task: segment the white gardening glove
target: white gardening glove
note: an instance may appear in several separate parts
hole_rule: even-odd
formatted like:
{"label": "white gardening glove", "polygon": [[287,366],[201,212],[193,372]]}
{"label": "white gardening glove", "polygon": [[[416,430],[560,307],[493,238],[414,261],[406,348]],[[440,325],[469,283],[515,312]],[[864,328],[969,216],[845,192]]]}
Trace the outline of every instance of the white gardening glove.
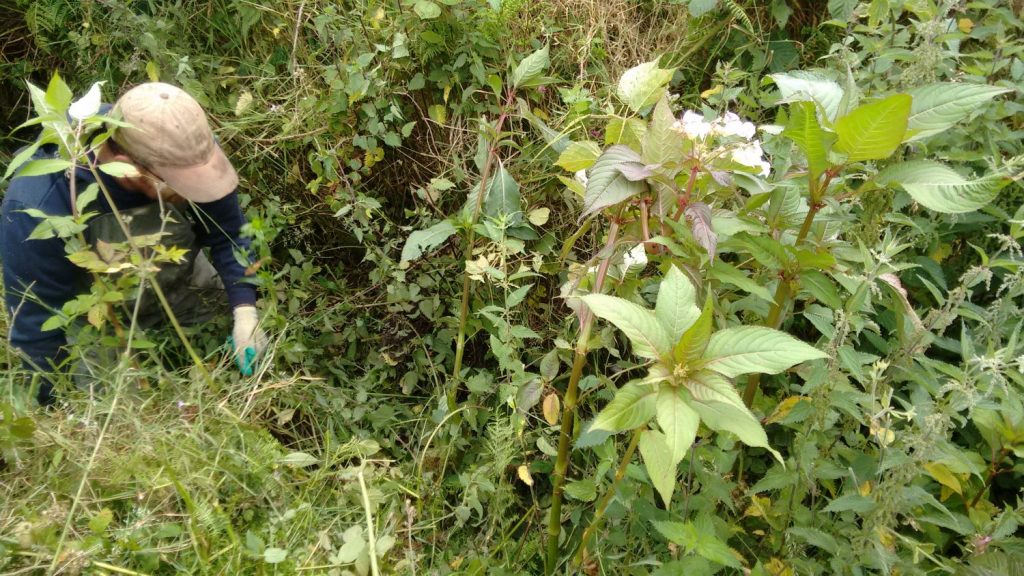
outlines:
{"label": "white gardening glove", "polygon": [[257,360],[266,348],[267,340],[265,333],[259,327],[259,316],[256,308],[250,304],[236,307],[233,311],[234,324],[231,342],[236,364],[244,376],[252,376]]}

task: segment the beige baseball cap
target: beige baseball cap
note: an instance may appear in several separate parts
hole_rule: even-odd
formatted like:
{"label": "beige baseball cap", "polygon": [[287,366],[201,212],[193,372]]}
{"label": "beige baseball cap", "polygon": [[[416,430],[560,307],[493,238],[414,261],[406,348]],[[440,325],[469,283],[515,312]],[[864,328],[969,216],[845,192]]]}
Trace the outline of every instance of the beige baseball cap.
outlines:
{"label": "beige baseball cap", "polygon": [[114,140],[137,162],[165,181],[173,190],[185,199],[200,203],[218,200],[230,194],[238,185],[237,173],[224,153],[214,140],[205,112],[196,100],[180,88],[165,83],[151,82],[136,86],[121,96],[113,108],[131,126],[117,129],[113,136]]}

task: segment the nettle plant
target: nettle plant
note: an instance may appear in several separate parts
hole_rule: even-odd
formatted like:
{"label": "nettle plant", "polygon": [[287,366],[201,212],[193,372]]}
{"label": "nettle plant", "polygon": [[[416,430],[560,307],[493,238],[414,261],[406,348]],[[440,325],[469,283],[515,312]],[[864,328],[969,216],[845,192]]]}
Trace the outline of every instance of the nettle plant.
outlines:
{"label": "nettle plant", "polygon": [[[1003,90],[981,85],[940,84],[864,100],[859,90],[815,71],[773,75],[783,105],[777,124],[760,128],[772,148],[786,152],[777,162],[783,172],[773,177],[755,126],[732,113],[673,112],[666,87],[673,74],[654,61],[626,71],[615,90],[628,113],[612,116],[605,129],[605,148],[593,141],[573,141],[561,153],[557,165],[575,174],[561,180],[581,198],[581,219],[606,219],[604,247],[596,254],[597,265],[586,269],[562,292],[575,307],[580,323],[571,375],[565,391],[549,521],[546,572],[555,570],[562,527],[561,505],[579,394],[595,316],[611,322],[630,339],[634,355],[650,364],[647,375],[620,388],[591,424],[590,430],[635,431],[617,474],[578,545],[577,562],[586,554],[588,542],[638,446],[652,483],[669,506],[679,465],[693,442],[701,421],[711,430],[731,432],[747,445],[771,449],[758,420],[749,410],[760,387],[760,374],[777,374],[801,362],[827,357],[825,353],[777,330],[791,313],[797,296],[808,297],[849,314],[869,310],[876,280],[902,295],[899,279],[883,270],[858,274],[857,266],[869,267],[873,256],[840,240],[842,233],[835,226],[858,195],[871,190],[898,190],[923,207],[946,213],[964,213],[985,206],[1010,179],[1001,173],[970,177],[937,160],[919,158],[887,163],[905,144],[922,140],[964,119]],[[616,289],[623,297],[604,295],[610,269],[628,270],[648,255],[666,265],[653,311],[640,304],[639,283],[623,278]],[[744,299],[724,298],[728,309],[718,323],[729,322],[741,311],[747,320],[760,317],[759,326],[735,326],[714,331],[716,301],[736,289],[749,295]],[[742,398],[730,379],[748,375]],[[697,307],[697,285],[707,287],[703,310]],[[844,303],[835,281],[852,295]]]}

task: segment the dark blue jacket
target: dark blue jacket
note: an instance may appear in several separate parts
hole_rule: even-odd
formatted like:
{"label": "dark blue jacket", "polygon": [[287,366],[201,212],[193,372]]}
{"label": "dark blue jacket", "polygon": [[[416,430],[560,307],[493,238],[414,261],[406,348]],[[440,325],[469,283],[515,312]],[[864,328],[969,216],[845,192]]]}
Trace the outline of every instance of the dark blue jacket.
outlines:
{"label": "dark blue jacket", "polygon": [[[91,274],[68,260],[63,239],[26,240],[41,220],[22,212],[33,207],[50,216],[66,216],[72,214],[68,179],[64,171],[41,176],[14,177],[0,207],[0,256],[3,262],[3,278],[6,304],[12,320],[10,339],[13,346],[19,349],[36,365],[44,369],[60,364],[66,356],[64,331],[41,331],[41,325],[67,302],[89,289]],[[240,231],[245,222],[236,191],[221,199],[188,207],[199,243],[210,248],[211,261],[225,285],[231,307],[256,303],[256,286],[242,280],[246,269],[234,256],[238,249],[248,261],[249,240],[241,236]],[[129,209],[154,202],[142,194],[121,188],[112,177],[100,174],[118,209]],[[79,194],[95,180],[88,168],[80,167],[77,171],[76,187]],[[102,194],[87,210],[108,213],[111,209]],[[41,147],[33,159],[55,157],[55,145]]]}

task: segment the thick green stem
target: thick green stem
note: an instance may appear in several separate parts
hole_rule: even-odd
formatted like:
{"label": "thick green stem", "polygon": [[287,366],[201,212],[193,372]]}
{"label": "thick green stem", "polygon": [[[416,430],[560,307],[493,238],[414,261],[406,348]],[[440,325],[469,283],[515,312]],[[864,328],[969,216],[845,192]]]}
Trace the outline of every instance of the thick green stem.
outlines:
{"label": "thick green stem", "polygon": [[[449,412],[457,408],[456,396],[461,375],[465,346],[466,326],[468,318],[471,289],[471,279],[468,271],[464,271],[462,294],[460,308],[459,324],[456,343],[456,352],[453,369],[452,382],[447,391],[447,401]],[[474,227],[479,217],[487,190],[487,186],[494,163],[497,157],[498,145],[496,141],[489,146],[487,157],[482,171],[479,191],[471,217],[464,252],[464,264],[472,259],[475,241],[475,232]],[[507,117],[514,95],[510,92],[496,124],[497,139],[500,140],[500,134]]]}
{"label": "thick green stem", "polygon": [[573,561],[573,566],[579,566],[585,557],[589,540],[593,533],[600,528],[606,510],[616,492],[618,485],[624,477],[628,466],[637,447],[642,433],[646,427],[642,427],[634,431],[629,444],[620,462],[612,483],[608,490],[596,508],[594,515],[590,523],[583,533],[579,547]]}
{"label": "thick green stem", "polygon": [[[593,320],[593,313],[582,302],[579,317],[580,329],[577,341],[571,374],[564,398],[558,449],[554,470],[552,476],[553,483],[551,508],[549,514],[548,537],[545,561],[545,574],[550,576],[554,571],[557,563],[558,543],[561,527],[561,509],[564,485],[569,459],[569,448],[578,395],[578,385],[585,365]],[[612,220],[608,233],[604,251],[605,255],[598,268],[592,293],[600,293],[611,261],[611,248],[615,243],[619,229],[618,218]]]}

